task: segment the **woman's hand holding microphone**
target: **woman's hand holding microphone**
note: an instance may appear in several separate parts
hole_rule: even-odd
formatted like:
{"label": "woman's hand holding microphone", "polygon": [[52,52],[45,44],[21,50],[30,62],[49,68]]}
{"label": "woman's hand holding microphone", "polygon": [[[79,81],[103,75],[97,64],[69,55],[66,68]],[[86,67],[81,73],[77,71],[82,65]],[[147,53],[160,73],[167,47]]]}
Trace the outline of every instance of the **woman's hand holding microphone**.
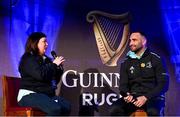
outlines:
{"label": "woman's hand holding microphone", "polygon": [[53,64],[54,62],[57,66],[62,65],[65,60],[64,57],[60,56],[58,58],[58,56],[54,59]]}

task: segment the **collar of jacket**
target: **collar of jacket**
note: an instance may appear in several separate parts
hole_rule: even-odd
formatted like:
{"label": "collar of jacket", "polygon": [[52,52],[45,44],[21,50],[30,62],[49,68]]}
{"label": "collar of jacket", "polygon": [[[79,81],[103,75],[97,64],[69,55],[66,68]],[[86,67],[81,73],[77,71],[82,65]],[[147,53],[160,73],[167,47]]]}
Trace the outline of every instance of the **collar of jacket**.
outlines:
{"label": "collar of jacket", "polygon": [[127,57],[133,59],[140,59],[146,57],[148,54],[149,56],[150,51],[147,47],[146,50],[145,49],[144,54],[143,52],[141,56],[137,56],[134,52],[130,51],[127,53]]}
{"label": "collar of jacket", "polygon": [[47,60],[47,59],[51,59],[47,57],[49,56],[45,55],[41,56],[36,54],[31,51],[30,53],[25,53],[28,54],[29,54],[33,56],[38,60],[36,61],[43,62]]}

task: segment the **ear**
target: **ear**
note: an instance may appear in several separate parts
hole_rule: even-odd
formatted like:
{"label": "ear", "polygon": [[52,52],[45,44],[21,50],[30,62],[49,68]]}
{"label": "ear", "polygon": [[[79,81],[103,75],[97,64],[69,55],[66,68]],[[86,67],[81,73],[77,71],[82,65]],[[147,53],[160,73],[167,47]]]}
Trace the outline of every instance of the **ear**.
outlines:
{"label": "ear", "polygon": [[143,38],[143,45],[145,46],[147,42],[146,38]]}

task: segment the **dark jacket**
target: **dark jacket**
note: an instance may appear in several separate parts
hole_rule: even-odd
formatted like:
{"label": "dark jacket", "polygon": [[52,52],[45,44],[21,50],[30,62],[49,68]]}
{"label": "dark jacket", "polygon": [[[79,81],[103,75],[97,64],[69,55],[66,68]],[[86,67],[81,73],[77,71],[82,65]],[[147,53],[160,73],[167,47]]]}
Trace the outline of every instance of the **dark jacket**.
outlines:
{"label": "dark jacket", "polygon": [[25,89],[37,92],[38,93],[43,93],[48,95],[49,96],[54,96],[55,94],[55,88],[54,90],[51,83],[53,79],[57,81],[55,82],[58,83],[63,72],[63,69],[58,67],[56,64],[52,63],[51,59],[46,56],[44,60],[43,57],[36,55],[35,55],[31,53],[25,53],[22,57],[19,66],[19,71],[21,76],[21,80],[20,89]]}
{"label": "dark jacket", "polygon": [[168,90],[169,78],[167,73],[163,65],[160,57],[156,54],[149,51],[147,48],[143,55],[140,59],[135,59],[131,58],[128,56],[126,60],[121,64],[120,77],[120,87],[119,85],[120,91],[127,92],[129,92],[137,96],[139,96],[143,95],[149,99],[156,97],[164,97],[164,93]]}

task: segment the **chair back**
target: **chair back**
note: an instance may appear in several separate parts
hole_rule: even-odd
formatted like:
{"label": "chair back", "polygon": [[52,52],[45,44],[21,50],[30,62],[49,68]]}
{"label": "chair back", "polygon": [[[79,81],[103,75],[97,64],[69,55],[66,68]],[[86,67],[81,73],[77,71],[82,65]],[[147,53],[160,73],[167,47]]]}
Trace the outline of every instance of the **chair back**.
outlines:
{"label": "chair back", "polygon": [[2,80],[3,96],[3,113],[5,113],[7,108],[12,107],[16,107],[18,106],[17,101],[17,97],[19,89],[20,82],[20,78],[16,77],[4,76],[3,75]]}
{"label": "chair back", "polygon": [[19,89],[20,83],[20,78],[16,77],[3,76],[2,80],[3,94],[3,106],[4,112],[7,108],[12,107],[16,107],[18,106],[17,101],[17,97]]}
{"label": "chair back", "polygon": [[3,96],[3,115],[6,116],[25,116],[29,117],[34,116],[43,116],[46,114],[40,110],[36,108],[28,107],[22,107],[18,105],[17,101],[17,97],[20,86],[20,82],[21,78],[17,77],[3,76],[2,79]]}

